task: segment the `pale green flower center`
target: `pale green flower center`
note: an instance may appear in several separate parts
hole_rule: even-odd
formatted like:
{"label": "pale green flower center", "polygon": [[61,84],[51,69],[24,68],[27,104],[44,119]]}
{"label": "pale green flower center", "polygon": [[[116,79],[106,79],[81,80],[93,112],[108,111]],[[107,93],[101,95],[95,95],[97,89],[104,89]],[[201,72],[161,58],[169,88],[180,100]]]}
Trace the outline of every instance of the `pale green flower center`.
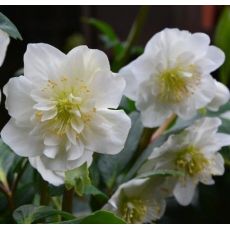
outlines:
{"label": "pale green flower center", "polygon": [[181,68],[177,67],[172,69],[167,70],[161,73],[159,77],[159,95],[158,95],[161,102],[172,103],[177,103],[181,102],[191,95],[192,94],[193,94],[196,87],[200,80],[200,77],[194,66],[191,65],[186,68]]}
{"label": "pale green flower center", "polygon": [[49,80],[47,84],[42,91],[47,93],[51,97],[46,101],[52,101],[56,107],[46,111],[37,110],[35,114],[38,120],[42,122],[42,117],[48,113],[52,113],[52,111],[56,110],[56,115],[50,119],[48,119],[49,129],[59,135],[64,135],[68,130],[72,129],[71,122],[80,123],[85,123],[90,122],[96,110],[93,103],[89,103],[92,101],[92,96],[90,91],[86,84],[82,80],[70,81],[68,77],[64,77],[57,81],[53,81]]}
{"label": "pale green flower center", "polygon": [[177,152],[176,161],[175,159],[176,168],[179,170],[183,171],[187,174],[191,176],[194,176],[200,173],[207,165],[209,163],[207,158],[200,152],[201,151],[193,146],[188,146]]}
{"label": "pale green flower center", "polygon": [[138,198],[130,198],[124,197],[126,198],[121,199],[119,207],[119,212],[121,216],[127,223],[132,224],[137,223],[141,223],[144,221],[147,211],[147,207],[143,200],[142,200]]}

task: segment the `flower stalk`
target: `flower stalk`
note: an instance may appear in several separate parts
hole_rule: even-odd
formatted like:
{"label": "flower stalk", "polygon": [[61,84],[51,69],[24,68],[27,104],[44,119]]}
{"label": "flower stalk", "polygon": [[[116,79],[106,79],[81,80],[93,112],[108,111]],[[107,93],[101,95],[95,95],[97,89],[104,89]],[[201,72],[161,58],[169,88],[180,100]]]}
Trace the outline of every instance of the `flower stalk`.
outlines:
{"label": "flower stalk", "polygon": [[132,46],[135,44],[139,37],[141,33],[141,31],[146,20],[150,10],[150,6],[141,6],[135,21],[134,22],[131,29],[129,34],[125,45],[124,50],[117,58],[115,61],[113,68],[114,71],[116,71],[120,69],[128,60]]}
{"label": "flower stalk", "polygon": [[152,143],[164,133],[164,131],[168,129],[168,128],[176,118],[176,116],[177,115],[173,114],[172,115],[168,117],[162,125],[153,133],[151,138],[150,140],[150,144]]}
{"label": "flower stalk", "polygon": [[66,187],[63,195],[62,206],[62,211],[64,211],[72,213],[73,207],[74,190],[74,189],[67,190]]}
{"label": "flower stalk", "polygon": [[41,178],[40,181],[40,205],[48,205],[49,201],[49,194],[48,187],[48,183]]}

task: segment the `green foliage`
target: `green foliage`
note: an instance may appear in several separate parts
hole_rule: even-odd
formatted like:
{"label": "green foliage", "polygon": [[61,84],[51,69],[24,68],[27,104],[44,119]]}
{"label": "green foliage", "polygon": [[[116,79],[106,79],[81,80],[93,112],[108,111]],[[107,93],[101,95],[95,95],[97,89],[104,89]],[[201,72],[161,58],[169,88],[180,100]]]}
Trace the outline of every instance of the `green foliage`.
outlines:
{"label": "green foliage", "polygon": [[11,149],[0,139],[0,183],[1,181],[4,185],[5,184],[7,179],[7,175],[15,159],[17,158]]}
{"label": "green foliage", "polygon": [[0,11],[0,29],[7,33],[10,36],[15,39],[17,39],[22,40],[22,36],[21,35],[14,24],[3,14]]}
{"label": "green foliage", "polygon": [[122,49],[122,45],[119,40],[119,39],[112,26],[105,22],[94,18],[84,18],[83,21],[93,27],[97,29],[102,34],[101,37],[102,40],[106,46],[106,48],[112,48],[114,52],[115,55],[119,54],[123,48]]}
{"label": "green foliage", "polygon": [[220,79],[224,84],[228,84],[229,83],[230,75],[230,42],[229,44],[230,38],[230,8],[227,6],[226,6],[223,11],[221,15],[218,23],[216,29],[215,33],[214,42],[217,46],[223,50],[226,56],[226,58],[225,62],[221,67],[219,71],[220,71]]}
{"label": "green foliage", "polygon": [[67,224],[125,224],[125,221],[115,215],[114,214],[107,211],[96,211],[88,216],[83,218],[71,220],[69,221],[62,222],[60,223]]}
{"label": "green foliage", "polygon": [[152,171],[138,175],[137,177],[140,178],[149,178],[157,176],[175,176],[175,177],[179,176],[183,176],[184,174],[185,173],[175,170],[154,170]]}
{"label": "green foliage", "polygon": [[124,148],[119,154],[111,156],[109,155],[104,155],[99,158],[98,163],[98,167],[102,178],[104,183],[105,183],[108,188],[112,188],[118,178],[119,174],[125,169],[128,163],[132,157],[138,145],[139,140],[142,134],[143,128],[143,126],[140,119],[140,115],[138,112],[134,112],[130,114],[131,122],[132,120],[132,125]]}
{"label": "green foliage", "polygon": [[91,183],[91,181],[89,177],[89,173],[87,165],[87,162],[80,167],[72,170],[67,171],[65,174],[65,185],[68,191],[69,190],[73,188],[74,188],[75,192],[80,196],[82,196],[83,195],[86,188],[86,186],[90,185]]}
{"label": "green foliage", "polygon": [[43,222],[44,220],[45,219],[52,216],[60,216],[65,219],[68,220],[74,219],[76,217],[66,212],[61,211],[53,209],[54,208],[43,206],[27,205],[23,205],[15,210],[13,214],[13,217],[15,221],[19,224],[29,224],[41,221]]}

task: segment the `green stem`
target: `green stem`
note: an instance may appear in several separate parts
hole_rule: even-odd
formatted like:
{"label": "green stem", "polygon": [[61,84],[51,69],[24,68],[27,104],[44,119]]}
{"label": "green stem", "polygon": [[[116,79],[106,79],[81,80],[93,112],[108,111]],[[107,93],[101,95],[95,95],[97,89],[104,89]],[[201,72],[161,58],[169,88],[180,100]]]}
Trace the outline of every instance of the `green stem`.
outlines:
{"label": "green stem", "polygon": [[[149,144],[153,133],[155,129],[151,128],[144,128],[144,131],[143,129],[142,135],[138,144],[138,146],[135,152],[132,157],[132,158],[129,162],[126,168],[127,168],[127,170],[131,168],[134,163],[135,163],[142,153],[147,147]],[[129,171],[125,172],[128,173],[128,172]]]}
{"label": "green stem", "polygon": [[16,177],[12,184],[11,189],[13,195],[14,195],[17,188],[18,184],[24,173],[28,165],[29,162],[26,158],[26,162],[25,160],[24,164],[19,172]]}
{"label": "green stem", "polygon": [[49,194],[48,187],[48,183],[41,178],[40,179],[40,205],[48,205],[49,203]]}
{"label": "green stem", "polygon": [[10,189],[8,185],[8,181],[6,185],[0,184],[0,189],[5,195],[8,201],[9,208],[12,212],[14,209],[14,201],[11,190]]}
{"label": "green stem", "polygon": [[[127,170],[130,169],[128,170],[130,171],[126,171],[126,175],[124,178],[124,182],[130,179],[136,172],[136,165],[139,164],[140,158],[143,153],[143,152],[148,146],[149,145],[156,141],[170,126],[175,119],[176,119],[176,115],[174,114],[171,115],[171,116],[167,118],[163,124],[158,128],[146,128],[144,129],[140,140],[137,148],[134,154],[127,167]],[[135,168],[135,172],[134,170]]]}
{"label": "green stem", "polygon": [[125,45],[124,50],[121,54],[122,55],[118,56],[114,63],[113,68],[113,69],[115,72],[119,70],[128,60],[132,46],[136,43],[139,37],[144,24],[146,20],[150,10],[150,6],[141,6],[137,16],[133,24],[127,39],[127,41]]}
{"label": "green stem", "polygon": [[66,211],[67,212],[72,213],[73,206],[74,190],[74,189],[67,190],[66,187],[63,195],[62,206],[62,211]]}

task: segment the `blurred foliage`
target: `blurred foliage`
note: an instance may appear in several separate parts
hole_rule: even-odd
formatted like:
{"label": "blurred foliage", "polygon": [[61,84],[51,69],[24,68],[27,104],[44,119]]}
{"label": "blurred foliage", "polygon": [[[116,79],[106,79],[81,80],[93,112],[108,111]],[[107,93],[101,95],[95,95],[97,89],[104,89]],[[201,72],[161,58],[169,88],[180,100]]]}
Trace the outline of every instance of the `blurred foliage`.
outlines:
{"label": "blurred foliage", "polygon": [[89,173],[87,163],[86,163],[81,166],[75,169],[65,172],[65,185],[68,191],[69,190],[73,188],[76,193],[80,196],[82,196],[83,195],[85,191],[87,186],[91,184],[91,181],[89,177]]}
{"label": "blurred foliage", "polygon": [[220,16],[215,32],[214,41],[215,45],[216,45],[224,51],[226,59],[225,58],[225,63],[220,67],[219,74],[220,81],[227,85],[230,83],[230,64],[229,66],[230,60],[230,14],[230,8],[229,6],[225,6]]}
{"label": "blurred foliage", "polygon": [[23,40],[22,39],[22,37],[15,25],[3,14],[0,11],[0,29],[7,33],[9,36],[15,39]]}

